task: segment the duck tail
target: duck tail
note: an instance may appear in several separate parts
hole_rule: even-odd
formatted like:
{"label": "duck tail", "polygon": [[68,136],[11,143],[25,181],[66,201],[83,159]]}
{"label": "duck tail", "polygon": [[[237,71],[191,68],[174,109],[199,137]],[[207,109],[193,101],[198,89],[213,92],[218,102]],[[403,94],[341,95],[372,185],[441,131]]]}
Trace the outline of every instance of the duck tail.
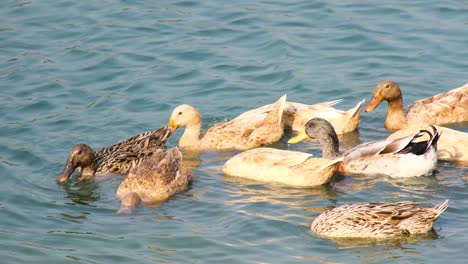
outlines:
{"label": "duck tail", "polygon": [[330,166],[337,164],[341,164],[341,161],[342,163],[344,159],[342,156],[324,164],[319,170],[323,170]]}
{"label": "duck tail", "polygon": [[435,206],[434,208],[436,212],[436,216],[435,218],[439,217],[448,207],[448,201],[450,200],[445,200],[445,201]]}
{"label": "duck tail", "polygon": [[353,108],[347,111],[348,114],[349,112],[350,118],[350,119],[354,119],[355,118],[359,119],[360,114],[360,110],[362,106],[365,101],[365,99],[362,99],[361,101],[357,103],[357,105]]}
{"label": "duck tail", "polygon": [[283,125],[284,123],[283,112],[285,108],[286,102],[286,94],[285,94],[279,99],[274,104],[275,114],[278,118],[278,123],[283,127],[282,123]]}
{"label": "duck tail", "polygon": [[429,149],[432,145],[437,151],[437,143],[442,133],[442,131],[439,131],[434,125],[430,125],[430,126],[433,130],[433,134],[431,138],[428,143],[427,149]]}
{"label": "duck tail", "polygon": [[[431,125],[430,126],[433,130],[431,133],[430,131],[425,129],[421,129],[418,133],[413,136],[411,140],[403,149],[398,152],[400,154],[412,153],[416,155],[422,155],[428,151],[432,146],[436,151],[437,149],[437,143],[440,137],[441,133],[435,126]],[[417,139],[425,135],[425,134],[429,135],[429,139],[417,142]]]}
{"label": "duck tail", "polygon": [[345,133],[353,131],[357,129],[359,125],[360,121],[360,110],[362,106],[362,105],[365,101],[365,99],[362,100],[356,104],[356,106],[346,111],[346,113],[344,116],[346,119],[342,121],[346,123],[344,127],[348,128],[342,132]]}

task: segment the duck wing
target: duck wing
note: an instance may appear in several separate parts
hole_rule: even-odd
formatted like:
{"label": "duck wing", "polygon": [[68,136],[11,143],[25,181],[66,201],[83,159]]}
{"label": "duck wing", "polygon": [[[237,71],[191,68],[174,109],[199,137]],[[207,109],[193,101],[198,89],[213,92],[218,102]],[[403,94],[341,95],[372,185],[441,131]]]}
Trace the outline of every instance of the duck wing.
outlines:
{"label": "duck wing", "polygon": [[95,162],[96,166],[96,172],[126,173],[134,166],[140,163],[143,158],[148,156],[157,150],[163,148],[164,144],[172,133],[172,129],[167,127],[163,127],[156,130],[148,131],[112,145],[101,149],[96,152]]}

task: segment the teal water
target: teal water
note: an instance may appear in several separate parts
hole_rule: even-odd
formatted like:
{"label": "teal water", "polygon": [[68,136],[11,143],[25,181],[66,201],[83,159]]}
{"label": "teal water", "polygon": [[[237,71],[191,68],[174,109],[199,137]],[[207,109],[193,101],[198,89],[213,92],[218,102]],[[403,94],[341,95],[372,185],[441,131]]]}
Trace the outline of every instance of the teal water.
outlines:
{"label": "teal water", "polygon": [[[390,4],[360,1],[116,1],[62,1],[42,0],[20,1],[2,0],[0,4],[0,253],[2,263],[373,263],[465,263],[468,238],[468,164],[440,162],[434,176],[400,181],[372,177],[340,178],[325,186],[305,189],[226,178],[220,171],[224,161],[235,153],[206,153],[194,160],[196,180],[188,191],[153,207],[138,208],[132,215],[116,215],[119,204],[114,195],[122,176],[96,182],[57,184],[55,178],[63,166],[69,149],[74,143],[86,143],[98,149],[139,133],[165,125],[173,108],[183,102],[196,106],[202,114],[205,127],[232,118],[246,110],[272,102],[287,92],[288,100],[310,103],[343,98],[340,109],[350,108],[363,98],[370,99],[373,88],[383,78],[400,82],[406,103],[460,86],[468,81],[468,5],[462,1],[394,1]],[[316,237],[309,229],[311,221],[326,209],[349,202],[400,200],[439,202],[450,199],[449,209],[435,223],[435,233],[418,239],[380,244],[336,243]],[[363,113],[359,132],[347,135],[343,143],[349,145],[387,137],[390,133],[382,127],[386,108],[381,106],[372,114]],[[290,148],[321,154],[316,144],[302,144]],[[182,133],[177,131],[167,145],[174,146]],[[467,124],[458,124],[457,129],[468,131]],[[287,136],[277,147],[286,148]]]}

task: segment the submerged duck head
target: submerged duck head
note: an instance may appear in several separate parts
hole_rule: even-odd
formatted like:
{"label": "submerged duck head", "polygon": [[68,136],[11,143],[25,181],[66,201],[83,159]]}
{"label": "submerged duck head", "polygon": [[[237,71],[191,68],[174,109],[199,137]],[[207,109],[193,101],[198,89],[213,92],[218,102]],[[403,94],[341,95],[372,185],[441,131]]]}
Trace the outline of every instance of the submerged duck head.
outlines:
{"label": "submerged duck head", "polygon": [[185,126],[196,125],[200,125],[201,121],[201,119],[200,115],[197,110],[193,107],[189,105],[185,104],[184,104],[175,108],[172,113],[169,121],[168,125],[174,132],[177,128]]}
{"label": "submerged duck head", "polygon": [[395,82],[387,80],[386,80],[379,82],[374,91],[373,97],[365,109],[366,112],[370,112],[374,110],[381,102],[385,100],[389,102],[397,100],[402,98],[401,90],[398,84]]}
{"label": "submerged duck head", "polygon": [[92,165],[94,161],[95,155],[93,150],[88,145],[84,144],[75,144],[71,149],[69,153],[65,167],[57,178],[57,182],[63,182],[69,179],[71,175],[72,175],[76,168],[80,167],[83,174],[89,173],[92,169]]}

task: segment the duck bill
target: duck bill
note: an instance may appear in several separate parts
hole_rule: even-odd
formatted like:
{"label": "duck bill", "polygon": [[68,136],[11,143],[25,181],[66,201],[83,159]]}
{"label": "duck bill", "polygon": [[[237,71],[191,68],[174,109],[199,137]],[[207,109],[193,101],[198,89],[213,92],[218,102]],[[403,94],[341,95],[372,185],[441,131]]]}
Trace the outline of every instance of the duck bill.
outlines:
{"label": "duck bill", "polygon": [[75,169],[75,168],[70,165],[70,164],[67,164],[63,170],[57,178],[57,182],[64,182],[68,180],[73,173]]}
{"label": "duck bill", "polygon": [[173,133],[178,128],[181,126],[177,124],[176,123],[173,119],[170,119],[167,126],[172,130]]}
{"label": "duck bill", "polygon": [[371,99],[371,100],[367,106],[366,105],[365,112],[370,112],[374,110],[382,101],[382,98],[380,96],[376,95]]}
{"label": "duck bill", "polygon": [[288,141],[288,144],[295,144],[300,142],[304,140],[309,138],[309,137],[306,133],[304,128],[298,135],[292,138]]}

